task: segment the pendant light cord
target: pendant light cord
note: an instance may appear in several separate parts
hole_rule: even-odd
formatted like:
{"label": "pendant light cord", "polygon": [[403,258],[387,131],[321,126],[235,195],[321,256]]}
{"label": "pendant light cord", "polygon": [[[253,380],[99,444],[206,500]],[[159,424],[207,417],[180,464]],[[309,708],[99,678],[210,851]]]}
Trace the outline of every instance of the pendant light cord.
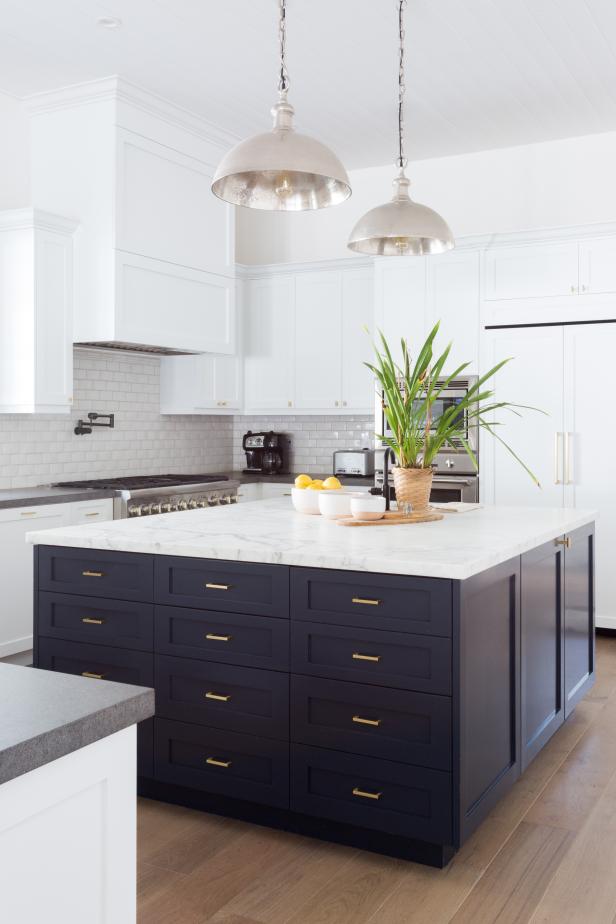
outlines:
{"label": "pendant light cord", "polygon": [[405,45],[404,13],[407,4],[407,0],[399,0],[398,5],[399,59],[399,63],[398,82],[399,86],[398,101],[398,165],[400,169],[405,169],[407,162],[404,149],[404,97],[406,88],[405,83],[405,71],[404,67]]}
{"label": "pendant light cord", "polygon": [[286,0],[279,0],[279,34],[280,56],[280,67],[278,89],[281,92],[287,92],[289,85],[289,78],[286,66],[286,61],[285,57],[286,51]]}

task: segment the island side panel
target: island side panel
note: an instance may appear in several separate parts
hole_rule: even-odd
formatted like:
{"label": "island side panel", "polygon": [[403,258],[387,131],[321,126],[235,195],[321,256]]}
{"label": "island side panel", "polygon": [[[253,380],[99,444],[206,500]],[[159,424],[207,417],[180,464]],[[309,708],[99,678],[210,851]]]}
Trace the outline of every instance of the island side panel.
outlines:
{"label": "island side panel", "polygon": [[595,677],[595,530],[594,523],[575,530],[567,535],[569,542],[565,549],[564,626],[565,655],[564,660],[564,691],[565,719],[569,716],[577,704],[593,685]]}
{"label": "island side panel", "polygon": [[454,615],[454,637],[458,642],[454,657],[457,661],[458,687],[456,702],[459,741],[453,743],[459,751],[459,841],[463,843],[520,775],[520,703],[519,688],[520,666],[520,559],[516,558],[459,583],[459,605]]}

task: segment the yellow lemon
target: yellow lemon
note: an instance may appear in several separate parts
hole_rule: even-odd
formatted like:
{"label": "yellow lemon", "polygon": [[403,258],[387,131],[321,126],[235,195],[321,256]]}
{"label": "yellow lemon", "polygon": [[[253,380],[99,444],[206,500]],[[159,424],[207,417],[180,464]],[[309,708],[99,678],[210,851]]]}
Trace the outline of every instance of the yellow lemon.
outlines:
{"label": "yellow lemon", "polygon": [[307,487],[308,490],[315,490],[320,491],[324,489],[323,482],[318,479],[311,482]]}
{"label": "yellow lemon", "polygon": [[323,488],[326,490],[340,490],[342,487],[342,485],[338,478],[334,476],[329,476],[323,483]]}
{"label": "yellow lemon", "polygon": [[295,482],[295,487],[301,489],[307,488],[311,485],[312,481],[311,477],[306,474],[301,474],[296,477]]}

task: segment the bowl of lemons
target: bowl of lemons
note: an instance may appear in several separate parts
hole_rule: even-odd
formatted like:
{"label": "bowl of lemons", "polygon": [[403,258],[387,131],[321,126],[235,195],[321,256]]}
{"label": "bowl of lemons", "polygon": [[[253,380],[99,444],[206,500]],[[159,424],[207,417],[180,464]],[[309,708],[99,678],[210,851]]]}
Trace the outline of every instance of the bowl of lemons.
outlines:
{"label": "bowl of lemons", "polygon": [[304,514],[317,515],[321,513],[319,502],[320,495],[328,494],[335,491],[339,493],[342,489],[342,483],[334,476],[324,479],[312,479],[308,474],[299,474],[295,480],[295,484],[291,492],[293,505],[296,511]]}

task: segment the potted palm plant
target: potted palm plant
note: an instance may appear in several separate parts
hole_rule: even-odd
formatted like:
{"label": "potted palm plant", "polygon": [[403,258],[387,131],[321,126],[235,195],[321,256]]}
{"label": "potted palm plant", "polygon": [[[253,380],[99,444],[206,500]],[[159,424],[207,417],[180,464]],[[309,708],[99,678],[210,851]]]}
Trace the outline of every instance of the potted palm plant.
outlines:
{"label": "potted palm plant", "polygon": [[470,364],[464,362],[450,374],[442,374],[451,350],[451,342],[440,355],[435,358],[433,346],[441,322],[434,326],[420,350],[416,360],[412,362],[407,341],[402,339],[402,364],[398,365],[394,360],[386,338],[379,332],[382,350],[375,343],[376,364],[365,363],[375,376],[383,397],[383,410],[392,435],[376,434],[394,452],[397,462],[393,469],[394,486],[398,503],[418,513],[425,512],[429,505],[434,463],[438,452],[444,449],[462,446],[477,470],[477,459],[465,436],[464,417],[475,422],[506,448],[525,470],[539,488],[539,483],[536,477],[496,430],[501,423],[493,419],[494,412],[510,411],[519,415],[521,409],[538,410],[494,399],[494,391],[485,385],[511,359],[504,359],[480,377],[459,402],[438,416],[433,411],[442,393]]}

